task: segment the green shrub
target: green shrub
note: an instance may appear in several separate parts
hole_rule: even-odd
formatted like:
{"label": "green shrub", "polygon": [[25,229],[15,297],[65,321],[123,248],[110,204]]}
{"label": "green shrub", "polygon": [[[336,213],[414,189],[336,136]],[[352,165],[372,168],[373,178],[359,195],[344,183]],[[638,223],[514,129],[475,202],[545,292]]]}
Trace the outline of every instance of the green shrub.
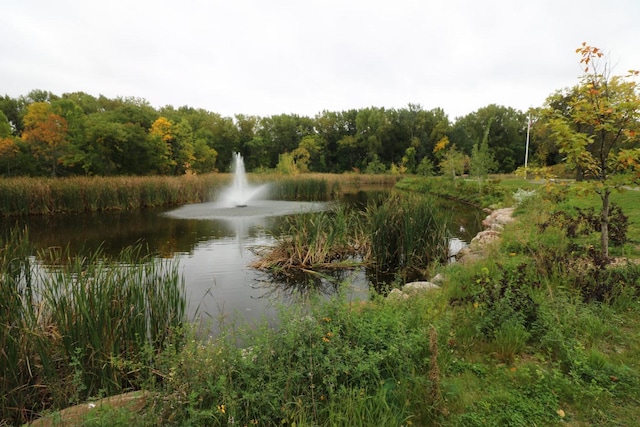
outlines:
{"label": "green shrub", "polygon": [[[340,297],[324,303],[316,301],[306,310],[292,308],[282,311],[279,331],[264,326],[254,330],[226,329],[223,336],[211,342],[190,341],[179,354],[169,355],[163,384],[165,399],[156,403],[155,411],[170,425],[227,425],[231,420],[240,425],[304,425],[308,423],[319,425],[366,425],[386,420],[394,425],[410,418],[418,408],[427,413],[433,402],[413,388],[416,375],[425,375],[429,368],[429,341],[415,310],[400,310],[396,307],[378,302],[351,305]],[[238,342],[252,343],[246,347],[238,346]]]}

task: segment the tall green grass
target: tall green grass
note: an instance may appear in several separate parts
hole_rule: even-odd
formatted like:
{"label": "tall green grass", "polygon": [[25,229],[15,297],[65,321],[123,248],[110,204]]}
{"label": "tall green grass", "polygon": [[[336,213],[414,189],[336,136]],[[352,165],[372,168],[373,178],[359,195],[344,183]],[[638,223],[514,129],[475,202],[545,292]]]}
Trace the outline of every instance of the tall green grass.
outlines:
{"label": "tall green grass", "polygon": [[411,279],[424,276],[424,271],[434,264],[441,264],[446,262],[448,258],[448,241],[447,224],[449,218],[437,210],[435,200],[429,196],[421,195],[395,193],[381,203],[372,203],[367,206],[365,214],[370,253],[369,257],[377,272],[383,273],[391,271],[398,271],[404,278]]}
{"label": "tall green grass", "polygon": [[[2,275],[0,282],[0,344],[3,350],[0,354],[0,416],[13,423],[27,421],[36,413],[48,408],[59,408],[82,401],[91,396],[114,393],[139,386],[150,378],[154,355],[177,338],[176,332],[183,324],[186,305],[184,286],[175,264],[157,260],[143,255],[140,246],[126,249],[115,259],[106,259],[100,250],[86,256],[76,256],[65,251],[41,252],[32,257],[26,234],[15,231],[0,244]],[[45,259],[52,264],[47,268],[36,259]]]}
{"label": "tall green grass", "polygon": [[279,179],[273,182],[270,186],[270,197],[277,200],[295,200],[308,201],[327,200],[335,189],[331,190],[326,180],[319,180],[315,179],[298,177],[297,178]]}
{"label": "tall green grass", "polygon": [[[74,213],[90,211],[124,210],[158,206],[166,206],[201,202],[216,198],[220,191],[231,182],[231,176],[227,174],[205,174],[203,175],[125,177],[27,178],[29,177],[5,178],[0,180],[0,216],[35,215],[43,215],[57,213]],[[329,200],[345,186],[376,185],[392,185],[400,178],[391,175],[321,174],[309,174],[294,176],[275,174],[250,174],[251,182],[272,183],[270,197],[277,199],[296,200]]]}

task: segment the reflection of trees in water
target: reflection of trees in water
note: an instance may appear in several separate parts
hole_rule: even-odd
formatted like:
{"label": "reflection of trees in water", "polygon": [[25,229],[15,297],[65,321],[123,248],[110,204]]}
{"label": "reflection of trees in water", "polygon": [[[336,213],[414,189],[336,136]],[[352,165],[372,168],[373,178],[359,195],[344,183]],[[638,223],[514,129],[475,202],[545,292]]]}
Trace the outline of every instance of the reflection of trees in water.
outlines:
{"label": "reflection of trees in water", "polygon": [[[192,253],[195,247],[204,240],[213,240],[236,236],[237,230],[230,224],[222,220],[179,220],[162,215],[165,209],[143,209],[136,211],[112,212],[96,212],[83,214],[39,216],[24,217],[0,220],[0,230],[5,232],[13,227],[28,228],[30,242],[38,249],[57,247],[68,249],[72,253],[81,253],[86,250],[94,250],[100,246],[106,255],[117,255],[123,248],[142,243],[149,254],[156,254],[162,257],[172,257],[176,253]],[[249,226],[241,231],[246,234],[252,233]]]}
{"label": "reflection of trees in water", "polygon": [[267,272],[268,281],[261,282],[258,286],[266,292],[259,298],[277,298],[281,300],[295,301],[306,300],[312,296],[317,295],[329,296],[337,294],[340,290],[344,283],[349,281],[350,277],[354,273],[353,269],[339,268],[319,271],[299,270],[284,272]]}

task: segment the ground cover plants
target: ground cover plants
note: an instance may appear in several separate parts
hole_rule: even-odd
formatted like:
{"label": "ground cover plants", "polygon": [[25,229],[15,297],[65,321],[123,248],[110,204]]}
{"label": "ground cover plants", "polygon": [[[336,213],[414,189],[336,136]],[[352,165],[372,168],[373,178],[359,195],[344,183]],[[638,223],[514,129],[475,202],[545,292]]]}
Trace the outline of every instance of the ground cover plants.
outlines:
{"label": "ground cover plants", "polygon": [[[530,182],[503,179],[493,181],[498,190],[476,200],[481,206],[518,204],[515,221],[502,230],[500,243],[486,248],[484,257],[471,264],[445,264],[429,271],[444,274],[440,287],[405,299],[386,298],[374,292],[367,301],[349,301],[343,292],[331,298],[319,296],[301,306],[282,308],[278,328],[265,324],[251,328],[220,318],[221,334],[206,340],[188,331],[182,340],[164,340],[163,351],[154,354],[153,363],[135,365],[151,367],[154,373],[139,384],[152,394],[145,409],[138,414],[120,410],[94,414],[84,425],[102,425],[116,419],[120,425],[165,425],[426,426],[635,425],[640,417],[640,268],[634,258],[632,247],[640,230],[638,203],[621,199],[618,204],[628,220],[627,239],[614,260],[601,260],[592,247],[599,241],[592,235],[572,235],[553,215],[564,206],[586,203],[577,193]],[[332,223],[330,215],[345,215],[326,212],[316,230],[345,227],[346,217]],[[445,188],[427,179],[410,183],[414,192]],[[452,196],[465,199],[465,188],[452,186]],[[388,217],[405,208],[401,203],[385,213]],[[477,186],[469,186],[468,191],[476,194]],[[625,197],[639,197],[630,191]],[[341,286],[351,286],[347,279]]]}

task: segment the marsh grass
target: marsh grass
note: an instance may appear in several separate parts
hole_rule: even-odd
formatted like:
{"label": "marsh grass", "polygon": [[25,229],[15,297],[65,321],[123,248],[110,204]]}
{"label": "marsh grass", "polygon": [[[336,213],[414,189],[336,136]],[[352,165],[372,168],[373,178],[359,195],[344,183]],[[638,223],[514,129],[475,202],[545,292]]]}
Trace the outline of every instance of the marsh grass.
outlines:
{"label": "marsh grass", "polygon": [[75,213],[89,211],[124,210],[147,207],[173,205],[206,201],[212,188],[224,185],[230,180],[229,176],[222,174],[209,174],[174,177],[155,176],[139,177],[77,177],[52,179],[42,178],[6,178],[0,181],[0,216],[31,215],[41,215],[57,213]]}
{"label": "marsh grass", "polygon": [[[99,177],[40,178],[21,177],[0,179],[0,216],[33,215],[44,215],[58,213],[75,213],[91,211],[123,210],[201,202],[215,199],[222,189],[231,182],[231,174],[214,174],[173,176]],[[249,174],[250,181],[254,183],[273,183],[270,197],[277,199],[296,200],[330,200],[347,187],[352,188],[364,185],[394,185],[400,176],[355,174],[308,174],[292,176],[279,174]]]}
{"label": "marsh grass", "polygon": [[336,203],[330,210],[287,217],[276,238],[277,242],[274,247],[264,248],[261,257],[251,266],[261,269],[273,269],[286,274],[294,270],[317,270],[348,267],[353,265],[349,258],[358,255],[362,248],[364,235],[359,213]]}
{"label": "marsh grass", "polygon": [[400,175],[372,174],[356,174],[352,173],[340,174],[307,173],[296,175],[270,174],[249,174],[250,179],[254,182],[270,183],[270,197],[277,200],[290,200],[321,201],[332,200],[344,192],[369,186],[375,186],[392,187],[400,180]]}
{"label": "marsh grass", "polygon": [[365,266],[380,276],[386,273],[398,274],[404,279],[423,277],[427,269],[433,265],[446,262],[448,255],[446,217],[438,213],[433,199],[424,196],[397,194],[369,203],[364,211],[347,208],[340,204],[335,204],[331,210],[288,217],[276,237],[276,245],[258,250],[260,257],[251,265],[256,268],[287,274],[294,271],[307,270],[317,271],[325,269],[350,268],[357,265]]}
{"label": "marsh grass", "polygon": [[418,277],[424,277],[426,270],[432,265],[445,263],[448,258],[448,239],[447,227],[448,217],[437,210],[435,200],[426,195],[404,194],[394,193],[389,198],[379,203],[372,203],[367,206],[365,212],[370,260],[377,272],[399,271],[400,275],[405,279],[412,280]]}
{"label": "marsh grass", "polygon": [[[152,377],[151,368],[155,355],[170,342],[179,342],[178,330],[183,323],[186,304],[184,285],[174,264],[158,261],[143,255],[140,246],[126,249],[115,259],[107,259],[100,250],[86,256],[74,255],[62,251],[54,256],[40,253],[33,256],[26,233],[15,231],[2,242],[0,249],[3,275],[0,284],[0,328],[0,344],[4,350],[0,353],[0,403],[2,419],[23,423],[46,408],[61,408],[97,395],[110,394],[139,386]],[[58,259],[58,265],[50,267],[41,266],[36,260],[44,257]]]}

